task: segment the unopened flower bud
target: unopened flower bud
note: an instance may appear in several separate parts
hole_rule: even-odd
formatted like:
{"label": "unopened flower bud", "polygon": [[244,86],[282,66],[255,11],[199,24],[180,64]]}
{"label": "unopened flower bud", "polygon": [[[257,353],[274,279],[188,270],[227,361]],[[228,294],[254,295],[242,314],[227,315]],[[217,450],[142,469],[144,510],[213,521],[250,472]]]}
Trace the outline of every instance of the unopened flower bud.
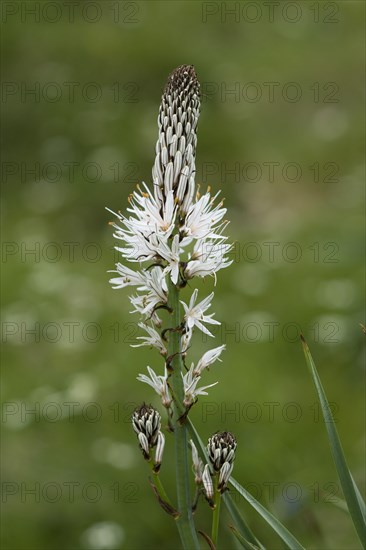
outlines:
{"label": "unopened flower bud", "polygon": [[206,465],[203,472],[202,479],[205,495],[209,503],[212,504],[212,502],[214,494],[214,490],[213,483],[210,471],[208,464],[206,464]]}
{"label": "unopened flower bud", "polygon": [[225,462],[222,466],[220,470],[219,476],[218,489],[221,490],[226,486],[230,477],[233,467],[233,463]]}
{"label": "unopened flower bud", "polygon": [[215,472],[219,473],[218,489],[222,491],[226,486],[232,471],[237,444],[235,436],[230,432],[217,432],[209,439],[207,447],[208,455]]}
{"label": "unopened flower bud", "polygon": [[199,458],[197,449],[193,441],[191,439],[190,441],[192,452],[192,456],[193,470],[195,474],[195,483],[199,486],[202,482],[203,468],[203,463],[201,459]]}
{"label": "unopened flower bud", "polygon": [[135,410],[132,416],[132,422],[133,428],[138,437],[139,441],[140,447],[146,460],[150,460],[150,450],[157,445],[161,426],[161,417],[158,411],[154,409],[151,405],[147,405],[144,403]]}
{"label": "unopened flower bud", "polygon": [[158,117],[159,135],[156,147],[156,158],[152,173],[156,198],[162,202],[168,195],[173,189],[175,201],[184,206],[185,212],[191,203],[194,191],[195,155],[197,140],[196,129],[199,116],[200,104],[200,89],[194,67],[190,65],[183,65],[176,68],[169,77],[163,94]]}
{"label": "unopened flower bud", "polygon": [[165,443],[165,438],[164,434],[160,431],[159,431],[156,448],[155,455],[155,460],[154,471],[157,472],[160,470]]}

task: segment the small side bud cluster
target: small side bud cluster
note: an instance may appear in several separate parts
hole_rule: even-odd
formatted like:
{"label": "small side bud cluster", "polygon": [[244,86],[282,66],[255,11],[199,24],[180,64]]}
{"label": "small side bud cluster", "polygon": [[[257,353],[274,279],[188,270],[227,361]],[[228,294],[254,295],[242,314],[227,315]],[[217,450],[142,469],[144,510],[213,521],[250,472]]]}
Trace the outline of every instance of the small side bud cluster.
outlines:
{"label": "small side bud cluster", "polygon": [[219,474],[218,489],[222,493],[225,488],[230,477],[233,467],[233,463],[235,458],[235,454],[237,443],[235,436],[230,432],[217,432],[209,439],[207,447],[208,455],[215,473]]}
{"label": "small side bud cluster", "polygon": [[161,430],[161,417],[158,411],[151,406],[144,403],[135,410],[132,416],[132,422],[133,428],[138,437],[140,447],[142,451],[144,458],[149,461],[151,458],[151,450],[156,446],[154,465],[154,471],[158,472],[160,468],[165,442],[165,437]]}

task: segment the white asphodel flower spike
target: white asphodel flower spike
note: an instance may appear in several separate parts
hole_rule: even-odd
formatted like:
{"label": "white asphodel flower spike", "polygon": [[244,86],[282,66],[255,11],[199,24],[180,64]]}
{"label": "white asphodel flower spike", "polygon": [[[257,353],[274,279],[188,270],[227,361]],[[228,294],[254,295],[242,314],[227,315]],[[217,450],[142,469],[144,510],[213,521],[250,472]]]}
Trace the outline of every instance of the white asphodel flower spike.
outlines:
{"label": "white asphodel flower spike", "polygon": [[[115,248],[121,255],[122,260],[116,264],[114,275],[110,282],[114,290],[133,286],[133,294],[129,297],[134,313],[139,313],[142,322],[138,325],[146,334],[139,337],[134,347],[153,346],[168,361],[169,334],[166,329],[158,310],[172,311],[169,289],[171,284],[178,288],[182,288],[195,277],[213,276],[215,280],[218,271],[230,265],[228,254],[231,248],[224,233],[227,223],[223,199],[218,198],[219,192],[212,194],[209,187],[201,196],[196,189],[196,161],[197,127],[200,111],[200,87],[194,67],[190,64],[177,67],[170,75],[162,95],[158,118],[158,137],[155,150],[155,160],[152,171],[152,186],[141,182],[128,198],[128,203],[124,211],[116,213],[110,210],[116,219],[112,224],[118,244]],[[187,302],[180,300],[184,311],[181,325],[175,328],[180,331],[180,349],[186,360],[193,333],[196,328],[209,336],[214,337],[207,325],[221,325],[214,317],[214,313],[206,314],[211,305],[213,293],[197,302],[198,292],[196,288]],[[195,366],[191,367],[183,376],[185,396],[184,403],[188,409],[194,403],[199,395],[207,395],[206,390],[213,385],[196,387],[205,370],[218,359],[225,346],[220,346],[205,353]],[[166,371],[161,376],[148,368],[149,376],[140,374],[138,379],[150,385],[160,396],[165,407],[169,407],[172,401],[169,378]],[[142,447],[147,449],[143,433],[140,437]]]}
{"label": "white asphodel flower spike", "polygon": [[[221,324],[209,310],[214,293],[199,296],[192,279],[212,277],[216,286],[218,272],[232,263],[228,256],[232,245],[227,242],[225,231],[228,224],[224,202],[219,192],[211,193],[209,186],[203,194],[196,185],[196,161],[197,127],[200,111],[200,87],[194,67],[190,65],[181,65],[172,72],[163,91],[158,118],[158,135],[152,172],[152,184],[139,183],[128,198],[128,203],[122,211],[112,212],[116,220],[112,224],[120,258],[110,282],[114,290],[133,287],[129,298],[133,309],[140,317],[139,327],[144,333],[132,347],[148,346],[156,349],[164,359],[164,367],[158,372],[147,366],[147,374],[138,374],[137,379],[155,391],[166,409],[168,425],[176,440],[176,479],[178,510],[174,510],[165,499],[162,484],[154,486],[161,505],[176,518],[184,548],[200,548],[192,515],[202,490],[211,508],[215,509],[217,490],[224,491],[232,471],[236,445],[235,438],[227,432],[216,434],[209,440],[208,451],[209,464],[204,465],[191,441],[193,467],[197,489],[193,506],[190,496],[190,481],[187,475],[187,416],[199,397],[208,395],[207,390],[218,383],[198,386],[206,370],[220,358],[224,345],[206,351],[197,362],[188,362],[193,333],[197,329],[214,338],[208,327]],[[155,474],[159,472],[165,444],[160,415],[152,406],[144,403],[133,414],[132,423],[143,456],[151,465]],[[192,289],[190,297],[182,295],[187,286]]]}
{"label": "white asphodel flower spike", "polygon": [[[138,186],[130,197],[126,215],[120,212],[116,214],[117,222],[112,224],[115,229],[114,236],[123,243],[116,247],[126,261],[158,265],[161,286],[166,285],[166,277],[170,277],[174,284],[178,284],[181,278],[190,279],[196,276],[203,277],[207,275],[216,277],[216,272],[230,264],[226,256],[231,246],[225,243],[226,238],[222,233],[227,223],[222,220],[226,212],[222,201],[215,205],[217,194],[212,198],[209,191],[200,198],[195,191],[195,162],[197,138],[196,132],[200,109],[200,93],[198,80],[193,66],[183,65],[174,70],[169,77],[163,94],[158,118],[159,134],[156,146],[156,157],[153,169],[153,194],[147,185]],[[148,315],[148,311],[164,304],[165,296],[160,303],[158,293],[152,298],[147,269],[133,276],[132,270],[118,263],[117,274],[111,281],[114,288],[122,288],[129,285],[139,287],[139,292],[148,290],[151,296],[142,298],[142,304],[137,299],[135,305],[137,312]],[[139,279],[146,279],[146,284]]]}

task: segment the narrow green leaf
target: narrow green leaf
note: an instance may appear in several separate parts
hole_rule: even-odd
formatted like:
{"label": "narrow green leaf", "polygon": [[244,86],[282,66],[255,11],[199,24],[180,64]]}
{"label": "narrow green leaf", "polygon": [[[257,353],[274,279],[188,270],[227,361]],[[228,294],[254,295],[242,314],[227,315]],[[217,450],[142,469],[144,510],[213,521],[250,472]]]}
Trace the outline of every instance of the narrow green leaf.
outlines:
{"label": "narrow green leaf", "polygon": [[301,336],[305,357],[317,392],[321,407],[327,432],[331,450],[346,502],[356,530],[364,549],[366,546],[366,532],[365,505],[360,493],[357,488],[347,465],[341,444],[330,407],[308,346],[303,336]]}
{"label": "narrow green leaf", "polygon": [[359,504],[364,520],[365,522],[366,520],[366,506],[361,494],[353,478],[352,474],[351,473],[352,481]]}
{"label": "narrow green leaf", "polygon": [[229,482],[243,497],[248,502],[252,505],[252,506],[272,528],[280,537],[285,543],[288,548],[292,550],[305,550],[304,548],[297,540],[278,519],[274,516],[261,504],[247,491],[231,476]]}
{"label": "narrow green leaf", "polygon": [[[337,497],[333,494],[329,495],[329,501],[327,498],[327,502],[342,510],[348,514],[350,514],[346,501],[344,499]],[[354,479],[353,481],[356,493],[357,496],[360,497],[359,503],[361,508],[364,506],[364,503],[357,487],[355,484]],[[363,514],[364,516],[364,512],[363,510]],[[327,494],[324,495],[327,496]]]}
{"label": "narrow green leaf", "polygon": [[251,544],[257,548],[261,550],[265,550],[265,547],[260,543],[246,523],[243,518],[236,505],[234,500],[229,492],[224,492],[223,497],[224,503],[232,519],[235,523],[238,530],[243,538],[246,537]]}
{"label": "narrow green leaf", "polygon": [[259,547],[253,544],[246,540],[236,528],[230,525],[229,526],[229,527],[232,532],[241,545],[246,550],[259,550]]}

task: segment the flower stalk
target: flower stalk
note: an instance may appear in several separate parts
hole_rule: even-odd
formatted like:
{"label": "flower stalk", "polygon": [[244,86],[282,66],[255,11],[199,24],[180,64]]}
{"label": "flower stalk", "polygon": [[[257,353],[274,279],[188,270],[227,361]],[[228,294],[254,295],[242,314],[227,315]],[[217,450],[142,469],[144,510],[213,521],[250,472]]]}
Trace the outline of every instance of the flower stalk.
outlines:
{"label": "flower stalk", "polygon": [[[198,386],[207,369],[219,359],[225,345],[207,351],[196,363],[186,369],[186,360],[194,331],[198,330],[213,338],[207,325],[220,325],[212,312],[208,314],[214,294],[198,298],[198,290],[194,288],[188,302],[181,300],[181,290],[195,277],[212,276],[216,284],[216,273],[231,264],[226,255],[231,247],[223,233],[227,223],[223,219],[226,212],[222,200],[214,205],[217,195],[212,197],[209,189],[201,196],[195,187],[195,165],[198,121],[200,108],[200,94],[199,83],[193,66],[183,64],[172,72],[163,93],[158,116],[159,135],[156,145],[156,156],[152,171],[153,188],[139,185],[129,198],[128,214],[116,213],[117,222],[112,224],[115,230],[114,237],[122,243],[116,247],[126,261],[138,264],[139,269],[132,269],[119,261],[116,265],[115,275],[110,282],[116,290],[131,285],[138,292],[129,298],[134,310],[143,319],[138,325],[145,333],[133,347],[146,346],[156,348],[164,360],[164,373],[157,373],[148,365],[146,374],[139,374],[137,379],[152,387],[159,396],[167,414],[169,430],[175,435],[175,467],[178,510],[174,509],[168,501],[158,475],[162,460],[165,438],[161,430],[160,415],[150,406],[144,405],[134,413],[133,424],[144,458],[151,463],[154,449],[153,475],[156,483],[152,485],[160,503],[166,511],[175,517],[183,548],[190,550],[200,548],[194,523],[192,509],[196,504],[191,494],[191,477],[186,420],[190,410],[201,395],[207,395],[207,389],[215,385]],[[198,463],[195,450],[196,486],[202,485],[209,505],[214,508],[213,485],[209,469]],[[159,316],[161,309],[168,312],[169,326],[165,325]],[[230,469],[228,463],[224,472],[224,485]],[[220,478],[216,484],[216,493],[221,491]],[[219,518],[215,516],[215,526],[216,532]]]}
{"label": "flower stalk", "polygon": [[214,483],[214,505],[212,523],[211,539],[215,547],[217,547],[219,527],[220,512],[221,498],[221,494],[218,489],[218,481],[215,476]]}
{"label": "flower stalk", "polygon": [[[171,370],[171,381],[173,392],[174,403],[173,410],[173,425],[175,440],[175,460],[176,484],[179,516],[177,519],[177,525],[180,535],[183,548],[192,549],[200,548],[193,520],[192,507],[192,500],[190,488],[190,479],[189,456],[187,438],[187,430],[186,423],[181,420],[183,407],[182,404],[184,397],[184,388],[182,374],[183,365],[181,349],[181,334],[179,330],[172,330],[169,334],[169,343],[168,347],[169,359],[169,370]],[[179,293],[179,289],[170,280],[169,289],[169,305],[172,310],[172,321],[173,329],[179,328],[181,324],[180,314]]]}

